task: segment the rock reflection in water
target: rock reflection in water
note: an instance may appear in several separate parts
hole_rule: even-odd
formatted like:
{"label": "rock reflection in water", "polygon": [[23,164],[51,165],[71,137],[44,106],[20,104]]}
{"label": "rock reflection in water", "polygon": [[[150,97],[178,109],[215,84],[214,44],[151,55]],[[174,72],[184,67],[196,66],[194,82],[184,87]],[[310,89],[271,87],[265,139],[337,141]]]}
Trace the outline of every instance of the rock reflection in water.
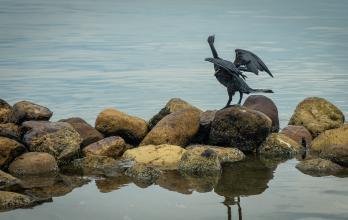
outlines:
{"label": "rock reflection in water", "polygon": [[95,180],[96,185],[100,192],[105,193],[106,193],[117,190],[123,187],[128,185],[131,181],[130,178],[124,175],[119,175],[121,176],[99,179]]}

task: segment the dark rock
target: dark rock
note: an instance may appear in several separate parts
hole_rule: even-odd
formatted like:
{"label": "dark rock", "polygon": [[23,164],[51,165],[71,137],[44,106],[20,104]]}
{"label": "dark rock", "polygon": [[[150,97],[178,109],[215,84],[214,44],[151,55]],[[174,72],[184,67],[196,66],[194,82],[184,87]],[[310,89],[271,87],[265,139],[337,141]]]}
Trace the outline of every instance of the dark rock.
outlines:
{"label": "dark rock", "polygon": [[142,184],[149,185],[153,184],[160,176],[162,172],[158,169],[154,167],[139,163],[136,163],[125,172],[125,176],[126,175],[132,178],[134,182]]}
{"label": "dark rock", "polygon": [[195,143],[204,144],[208,143],[210,131],[211,129],[211,125],[217,111],[218,110],[208,110],[202,113],[201,112],[200,118],[199,129],[197,133],[194,137],[192,141],[192,143]]}
{"label": "dark rock", "polygon": [[0,124],[4,123],[8,123],[13,122],[13,110],[12,106],[11,106],[5,101],[1,99],[0,100]]}
{"label": "dark rock", "polygon": [[3,169],[7,169],[8,165],[18,156],[22,154],[27,151],[24,145],[14,140],[4,137],[0,137],[0,168]]}
{"label": "dark rock", "polygon": [[0,124],[0,136],[5,137],[12,139],[13,139],[20,142],[21,141],[22,131],[21,127],[13,123],[6,123],[4,124]]}
{"label": "dark rock", "polygon": [[121,137],[111,136],[94,143],[87,146],[83,149],[83,153],[86,155],[90,154],[102,156],[106,156],[114,158],[120,157],[126,149],[126,144],[124,140]]}
{"label": "dark rock", "polygon": [[23,121],[38,120],[48,121],[51,117],[53,113],[47,108],[43,106],[27,101],[21,101],[16,103],[13,107],[14,116],[15,120],[18,124],[22,123]]}
{"label": "dark rock", "polygon": [[303,126],[289,125],[281,130],[283,131],[279,132],[287,136],[292,139],[299,144],[302,144],[302,138],[306,138],[305,139],[307,146],[311,145],[312,137],[311,133]]}

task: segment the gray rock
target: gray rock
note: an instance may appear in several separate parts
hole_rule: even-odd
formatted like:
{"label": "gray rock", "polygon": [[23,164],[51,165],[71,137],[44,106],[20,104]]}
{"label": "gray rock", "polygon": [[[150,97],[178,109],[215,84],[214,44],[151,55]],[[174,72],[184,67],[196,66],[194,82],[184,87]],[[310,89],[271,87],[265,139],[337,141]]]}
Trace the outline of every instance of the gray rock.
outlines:
{"label": "gray rock", "polygon": [[14,116],[15,120],[18,124],[22,123],[23,121],[38,120],[48,121],[51,117],[53,113],[52,111],[45,107],[28,101],[21,101],[16,103],[13,107]]}

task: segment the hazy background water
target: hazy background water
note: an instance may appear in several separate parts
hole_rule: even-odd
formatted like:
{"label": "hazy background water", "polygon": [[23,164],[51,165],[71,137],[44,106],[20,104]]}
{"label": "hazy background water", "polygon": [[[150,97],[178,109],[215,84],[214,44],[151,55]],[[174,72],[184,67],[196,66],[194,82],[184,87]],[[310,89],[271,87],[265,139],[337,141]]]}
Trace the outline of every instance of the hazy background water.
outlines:
{"label": "hazy background water", "polygon": [[[153,115],[172,97],[179,97],[203,109],[218,109],[225,105],[227,93],[214,77],[212,65],[203,59],[212,55],[205,38],[210,34],[216,34],[216,47],[222,58],[233,60],[235,47],[252,50],[262,58],[276,77],[271,79],[264,74],[257,76],[249,74],[248,82],[253,88],[272,88],[276,93],[269,95],[278,106],[282,128],[286,125],[296,105],[305,97],[318,96],[326,98],[340,108],[348,116],[348,76],[346,70],[348,66],[348,2],[343,0],[300,0],[288,1],[268,0],[224,1],[142,0],[119,1],[105,0],[101,1],[63,0],[59,1],[43,0],[0,0],[0,97],[13,104],[21,100],[30,100],[49,107],[54,113],[53,120],[74,116],[80,116],[92,124],[100,111],[107,107],[115,107],[123,111],[148,119]],[[93,183],[64,197],[55,199],[55,203],[48,203],[31,210],[20,210],[0,215],[8,219],[35,218],[65,219],[103,216],[112,219],[162,219],[210,219],[226,218],[226,207],[221,204],[222,198],[213,193],[195,194],[187,196],[167,191],[155,186],[143,190],[131,185],[107,194],[98,193]],[[347,217],[348,197],[347,180],[334,177],[314,178],[301,174],[293,168],[295,161],[281,165],[277,170],[268,190],[261,195],[243,198],[245,219],[295,219],[343,219]],[[337,189],[341,193],[324,193]]]}

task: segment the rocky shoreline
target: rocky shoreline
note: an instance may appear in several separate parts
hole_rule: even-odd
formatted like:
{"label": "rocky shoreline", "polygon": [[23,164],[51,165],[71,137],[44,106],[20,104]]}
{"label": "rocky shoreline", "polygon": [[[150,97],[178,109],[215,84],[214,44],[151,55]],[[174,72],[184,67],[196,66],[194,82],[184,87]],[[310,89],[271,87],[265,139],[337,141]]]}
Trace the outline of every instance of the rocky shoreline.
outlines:
{"label": "rocky shoreline", "polygon": [[[210,187],[214,185],[217,192],[220,182],[227,176],[238,179],[232,173],[240,173],[234,169],[250,169],[242,166],[253,156],[262,161],[262,166],[274,170],[278,163],[296,157],[300,162],[295,166],[303,173],[314,176],[347,174],[348,160],[348,125],[342,112],[334,105],[323,98],[309,97],[299,103],[289,121],[289,125],[280,131],[277,107],[271,99],[261,95],[253,95],[248,97],[242,106],[233,106],[224,109],[203,111],[178,98],[173,98],[155,115],[148,121],[111,108],[104,110],[98,114],[94,128],[81,118],[69,118],[53,122],[49,121],[53,113],[46,107],[27,101],[18,102],[12,106],[0,98],[0,211],[29,207],[45,202],[51,201],[52,197],[64,195],[89,181],[88,176],[102,176],[117,179],[116,183],[123,180],[127,183],[131,181],[141,186],[148,186],[154,183],[171,188],[167,182],[179,180],[173,176],[178,175],[191,185]],[[231,170],[230,174],[222,171]],[[105,183],[98,183],[105,187]],[[174,189],[179,191],[184,189]]]}

